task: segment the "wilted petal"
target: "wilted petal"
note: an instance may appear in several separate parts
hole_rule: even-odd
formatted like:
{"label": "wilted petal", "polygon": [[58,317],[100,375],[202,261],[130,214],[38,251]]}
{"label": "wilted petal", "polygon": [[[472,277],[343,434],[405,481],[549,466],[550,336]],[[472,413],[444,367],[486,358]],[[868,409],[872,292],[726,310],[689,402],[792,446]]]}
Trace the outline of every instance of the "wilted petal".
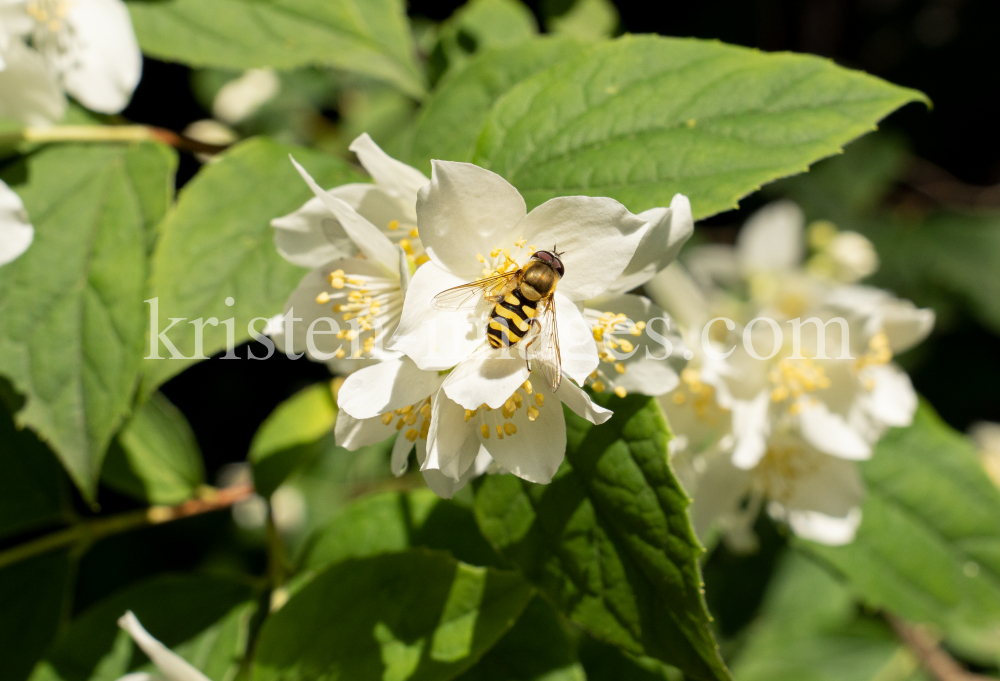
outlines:
{"label": "wilted petal", "polygon": [[552,199],[537,207],[513,228],[512,233],[515,239],[522,238],[539,250],[559,249],[566,273],[557,285],[560,293],[575,301],[583,301],[600,295],[620,276],[632,259],[645,231],[645,221],[629,212],[622,204],[610,198],[574,196]]}
{"label": "wilted petal", "polygon": [[119,112],[127,106],[140,79],[142,70],[142,57],[125,3],[120,0],[76,0],[67,4],[68,12],[65,20],[68,26],[70,48],[64,53],[54,46],[45,52],[46,57],[60,70],[66,91],[86,107],[94,111],[111,114]]}
{"label": "wilted petal", "polygon": [[130,634],[136,643],[157,667],[166,681],[210,681],[208,677],[185,660],[165,646],[146,631],[132,612],[128,611],[118,621],[119,626]]}
{"label": "wilted petal", "polygon": [[468,282],[480,278],[482,267],[476,255],[487,256],[490,249],[509,245],[513,228],[525,215],[525,203],[518,191],[499,175],[471,164],[442,161],[433,161],[432,181],[420,190],[417,205],[418,225],[422,242],[429,256],[436,265]]}

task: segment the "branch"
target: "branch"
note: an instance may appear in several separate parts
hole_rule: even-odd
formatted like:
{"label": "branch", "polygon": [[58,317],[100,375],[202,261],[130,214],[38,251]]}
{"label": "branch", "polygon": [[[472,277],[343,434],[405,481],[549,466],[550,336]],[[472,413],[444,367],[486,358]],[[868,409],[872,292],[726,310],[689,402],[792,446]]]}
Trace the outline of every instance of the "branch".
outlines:
{"label": "branch", "polygon": [[885,617],[898,636],[910,649],[936,681],[991,681],[991,678],[969,672],[965,669],[943,649],[939,646],[937,641],[923,628],[908,623],[893,615],[886,614]]}
{"label": "branch", "polygon": [[0,568],[64,547],[73,546],[82,551],[100,539],[140,528],[164,523],[227,508],[252,496],[255,490],[252,485],[241,485],[213,491],[202,498],[192,499],[175,506],[155,506],[106,517],[79,522],[71,526],[0,552]]}
{"label": "branch", "polygon": [[952,208],[969,210],[986,209],[994,209],[1000,206],[1000,185],[980,186],[966,184],[945,170],[924,159],[914,158],[911,162],[905,180],[908,185],[918,192],[938,203]]}
{"label": "branch", "polygon": [[15,144],[22,141],[42,144],[60,142],[127,142],[158,141],[184,151],[211,154],[217,154],[227,149],[229,145],[220,145],[201,142],[164,128],[144,125],[65,125],[67,126],[29,127],[12,133],[0,134],[0,143]]}

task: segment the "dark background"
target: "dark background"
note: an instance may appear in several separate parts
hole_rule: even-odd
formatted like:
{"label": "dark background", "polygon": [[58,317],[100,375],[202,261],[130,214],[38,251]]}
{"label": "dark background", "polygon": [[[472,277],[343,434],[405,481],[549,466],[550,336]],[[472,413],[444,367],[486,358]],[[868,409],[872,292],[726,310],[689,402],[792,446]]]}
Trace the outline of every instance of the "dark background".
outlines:
{"label": "dark background", "polygon": [[[995,36],[1000,23],[1000,2],[991,0],[722,0],[697,2],[616,2],[622,18],[621,31],[711,38],[770,51],[785,50],[814,53],[927,93],[934,103],[932,111],[913,104],[888,118],[881,126],[901,132],[909,139],[914,153],[968,185],[1000,184],[1000,128],[997,124],[997,103],[1000,80],[1000,43]],[[225,462],[243,460],[255,429],[277,404],[305,385],[329,376],[323,366],[306,361],[289,361],[279,353],[266,362],[202,362],[168,383],[162,390],[188,416],[204,452],[210,476]],[[932,339],[914,370],[914,383],[952,425],[963,430],[972,422],[983,419],[1000,420],[1000,396],[994,387],[1000,379],[1000,341],[970,321]],[[191,122],[209,116],[191,95],[189,68],[146,59],[144,77],[125,116],[131,120],[181,131]],[[443,21],[462,3],[419,0],[410,4],[410,15]],[[746,209],[723,214],[706,222],[706,232],[728,233],[745,218]],[[193,158],[183,154],[178,180],[181,185],[198,169]],[[554,0],[555,4],[527,3],[541,20],[566,0]],[[745,203],[754,208],[761,200],[750,198]]]}

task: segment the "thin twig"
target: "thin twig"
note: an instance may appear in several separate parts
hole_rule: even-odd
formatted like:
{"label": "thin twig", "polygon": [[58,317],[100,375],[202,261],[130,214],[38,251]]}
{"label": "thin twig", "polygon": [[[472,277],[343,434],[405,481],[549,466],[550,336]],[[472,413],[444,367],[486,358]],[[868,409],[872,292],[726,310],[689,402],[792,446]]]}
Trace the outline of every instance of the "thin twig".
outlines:
{"label": "thin twig", "polygon": [[67,125],[65,126],[30,127],[10,133],[0,135],[0,142],[11,144],[22,141],[42,144],[61,142],[89,142],[102,143],[158,141],[178,149],[195,153],[216,154],[226,150],[230,145],[211,144],[199,141],[167,129],[149,125]]}
{"label": "thin twig", "polygon": [[192,499],[175,506],[156,506],[106,517],[82,521],[63,529],[0,552],[0,568],[64,547],[74,546],[81,551],[103,538],[141,528],[227,508],[238,502],[249,498],[254,492],[253,485],[241,485],[213,491],[202,498]]}
{"label": "thin twig", "polygon": [[905,180],[907,184],[921,194],[942,205],[953,208],[971,210],[994,209],[1000,207],[1000,184],[985,186],[971,185],[963,182],[944,169],[924,159],[915,158],[911,162]]}
{"label": "thin twig", "polygon": [[990,681],[989,677],[972,673],[965,669],[941,647],[932,635],[923,628],[908,623],[893,615],[886,614],[886,618],[898,636],[910,649],[936,681]]}

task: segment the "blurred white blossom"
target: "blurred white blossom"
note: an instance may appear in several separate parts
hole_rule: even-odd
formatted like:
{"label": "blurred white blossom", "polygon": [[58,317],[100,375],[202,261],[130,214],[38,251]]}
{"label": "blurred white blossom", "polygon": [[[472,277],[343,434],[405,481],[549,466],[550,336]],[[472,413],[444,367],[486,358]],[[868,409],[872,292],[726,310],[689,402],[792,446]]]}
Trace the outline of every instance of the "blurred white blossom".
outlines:
{"label": "blurred white blossom", "polygon": [[32,243],[34,236],[34,230],[20,197],[2,181],[0,181],[0,266],[14,260],[24,253]]}
{"label": "blurred white blossom", "polygon": [[970,429],[969,433],[979,450],[981,462],[987,473],[996,485],[1000,488],[1000,423],[988,422],[976,422]]}
{"label": "blurred white blossom", "polygon": [[[715,525],[736,549],[753,546],[749,527],[762,507],[800,535],[829,545],[850,542],[859,523],[862,488],[854,462],[871,457],[874,445],[888,427],[909,426],[918,402],[908,376],[892,362],[893,355],[914,346],[930,332],[934,314],[876,288],[847,284],[869,269],[873,259],[855,253],[827,271],[812,266],[816,258],[830,256],[831,245],[846,234],[829,225],[812,259],[806,260],[804,216],[794,203],[781,202],[767,206],[748,220],[734,247],[712,246],[692,252],[693,278],[680,265],[669,268],[646,286],[648,293],[681,323],[688,346],[696,353],[682,373],[679,387],[661,400],[676,436],[672,449],[679,471],[695,501],[693,513],[697,528],[703,535]],[[851,248],[866,252],[858,235],[847,238]]]}
{"label": "blurred white blossom", "polygon": [[229,125],[235,125],[248,118],[263,105],[275,97],[279,92],[281,85],[278,75],[272,69],[249,69],[239,77],[224,84],[215,96],[212,106],[212,113],[215,118]]}
{"label": "blurred white blossom", "polygon": [[131,611],[127,611],[118,621],[118,625],[130,635],[135,642],[149,658],[157,668],[158,673],[135,672],[121,677],[117,681],[210,681],[207,676],[179,655],[168,648],[145,630],[140,622]]}
{"label": "blurred white blossom", "polygon": [[141,77],[142,57],[126,5],[120,0],[5,0],[0,7],[0,113],[33,126],[56,122],[62,118],[65,106],[61,91],[66,92],[88,109],[107,114],[118,113],[127,106]]}

